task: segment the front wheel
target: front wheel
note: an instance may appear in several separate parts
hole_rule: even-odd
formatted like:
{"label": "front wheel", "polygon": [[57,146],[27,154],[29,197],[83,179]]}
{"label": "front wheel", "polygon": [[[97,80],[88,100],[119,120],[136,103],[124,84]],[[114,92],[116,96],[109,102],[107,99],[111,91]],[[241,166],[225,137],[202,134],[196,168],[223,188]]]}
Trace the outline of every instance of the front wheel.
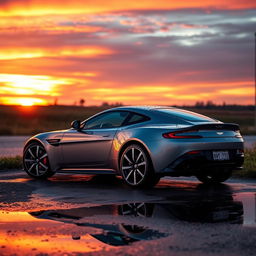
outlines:
{"label": "front wheel", "polygon": [[205,183],[220,183],[225,181],[230,178],[232,174],[232,170],[230,169],[220,169],[222,170],[218,170],[211,172],[213,173],[207,174],[200,174],[196,175],[197,179],[202,182]]}
{"label": "front wheel", "polygon": [[134,144],[127,147],[123,152],[121,156],[120,163],[120,169],[124,180],[129,186],[136,187],[152,187],[156,185],[161,178],[154,173],[150,159],[145,149],[140,146],[136,144]]}
{"label": "front wheel", "polygon": [[55,172],[52,172],[50,168],[49,161],[47,153],[45,149],[40,143],[34,142],[25,147],[23,157],[23,166],[28,175],[34,178],[38,178],[39,179],[51,177],[54,173]]}

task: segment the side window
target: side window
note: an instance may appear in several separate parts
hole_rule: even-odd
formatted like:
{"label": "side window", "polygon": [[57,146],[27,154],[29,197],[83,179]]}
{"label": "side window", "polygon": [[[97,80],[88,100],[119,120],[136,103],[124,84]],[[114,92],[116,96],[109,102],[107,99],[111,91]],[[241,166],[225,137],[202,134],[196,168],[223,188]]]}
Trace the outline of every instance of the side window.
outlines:
{"label": "side window", "polygon": [[112,128],[119,127],[122,125],[124,121],[127,117],[129,113],[130,112],[120,111],[114,111],[112,112],[105,113],[88,120],[85,124],[84,129],[93,129],[108,128]]}
{"label": "side window", "polygon": [[127,125],[129,125],[145,121],[149,120],[149,119],[148,117],[137,114],[133,113],[135,114],[131,114],[133,115],[131,116],[126,124]]}

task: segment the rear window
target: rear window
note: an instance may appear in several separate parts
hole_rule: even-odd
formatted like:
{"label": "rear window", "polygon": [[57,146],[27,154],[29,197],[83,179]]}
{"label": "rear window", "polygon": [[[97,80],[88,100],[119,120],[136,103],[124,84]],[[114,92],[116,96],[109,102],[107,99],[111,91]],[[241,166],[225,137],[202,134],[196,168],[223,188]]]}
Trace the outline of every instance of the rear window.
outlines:
{"label": "rear window", "polygon": [[209,122],[218,121],[216,120],[211,118],[200,114],[195,113],[190,111],[172,108],[160,108],[155,110],[157,110],[157,111],[168,114],[172,116],[174,116],[182,119],[187,121],[198,122]]}
{"label": "rear window", "polygon": [[131,113],[131,115],[126,124],[127,125],[129,125],[138,123],[143,122],[149,120],[149,118],[145,116],[139,114]]}

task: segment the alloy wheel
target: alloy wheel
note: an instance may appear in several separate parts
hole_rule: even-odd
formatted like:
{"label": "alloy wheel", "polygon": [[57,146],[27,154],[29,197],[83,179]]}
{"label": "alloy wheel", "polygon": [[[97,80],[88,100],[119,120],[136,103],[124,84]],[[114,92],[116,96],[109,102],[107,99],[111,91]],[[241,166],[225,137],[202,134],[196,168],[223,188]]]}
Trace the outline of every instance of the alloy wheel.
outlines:
{"label": "alloy wheel", "polygon": [[137,217],[147,217],[147,208],[145,203],[128,203],[130,204],[125,204],[120,206],[119,211],[121,215],[127,215]]}
{"label": "alloy wheel", "polygon": [[140,185],[138,184],[142,183],[146,175],[147,169],[148,167],[147,158],[144,152],[140,147],[132,146],[133,147],[128,147],[123,153],[121,160],[121,168],[123,176],[123,177],[127,183],[133,186]]}
{"label": "alloy wheel", "polygon": [[25,171],[26,169],[27,173],[34,177],[40,177],[45,175],[49,169],[48,158],[48,156],[43,146],[42,146],[38,144],[30,144],[25,151],[23,160]]}

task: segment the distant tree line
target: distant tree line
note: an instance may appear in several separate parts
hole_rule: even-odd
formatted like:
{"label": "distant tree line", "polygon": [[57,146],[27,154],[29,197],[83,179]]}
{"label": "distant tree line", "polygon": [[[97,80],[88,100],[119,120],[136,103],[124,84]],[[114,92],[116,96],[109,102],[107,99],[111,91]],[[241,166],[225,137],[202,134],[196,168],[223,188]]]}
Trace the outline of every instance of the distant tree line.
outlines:
{"label": "distant tree line", "polygon": [[104,102],[100,105],[103,107],[116,107],[123,106],[123,103],[119,102],[112,103]]}
{"label": "distant tree line", "polygon": [[202,101],[198,101],[193,105],[186,105],[180,106],[182,105],[172,105],[175,107],[193,108],[202,109],[215,109],[232,110],[254,110],[255,108],[255,106],[253,105],[247,105],[231,104],[227,104],[224,102],[221,104],[216,104],[212,101],[208,101],[204,102]]}
{"label": "distant tree line", "polygon": [[[233,110],[254,110],[256,106],[252,105],[247,105],[231,104],[227,104],[224,102],[221,104],[217,104],[210,100],[205,102],[203,101],[198,101],[193,105],[170,105],[168,106],[177,107],[189,108],[206,109],[214,109]],[[100,106],[105,108],[109,108],[123,106],[125,105],[121,102],[110,103],[106,101],[103,101]],[[77,101],[74,102],[74,105],[84,107],[86,102],[86,100],[82,98]],[[53,105],[57,106],[58,104],[58,99],[56,98],[55,97]]]}

